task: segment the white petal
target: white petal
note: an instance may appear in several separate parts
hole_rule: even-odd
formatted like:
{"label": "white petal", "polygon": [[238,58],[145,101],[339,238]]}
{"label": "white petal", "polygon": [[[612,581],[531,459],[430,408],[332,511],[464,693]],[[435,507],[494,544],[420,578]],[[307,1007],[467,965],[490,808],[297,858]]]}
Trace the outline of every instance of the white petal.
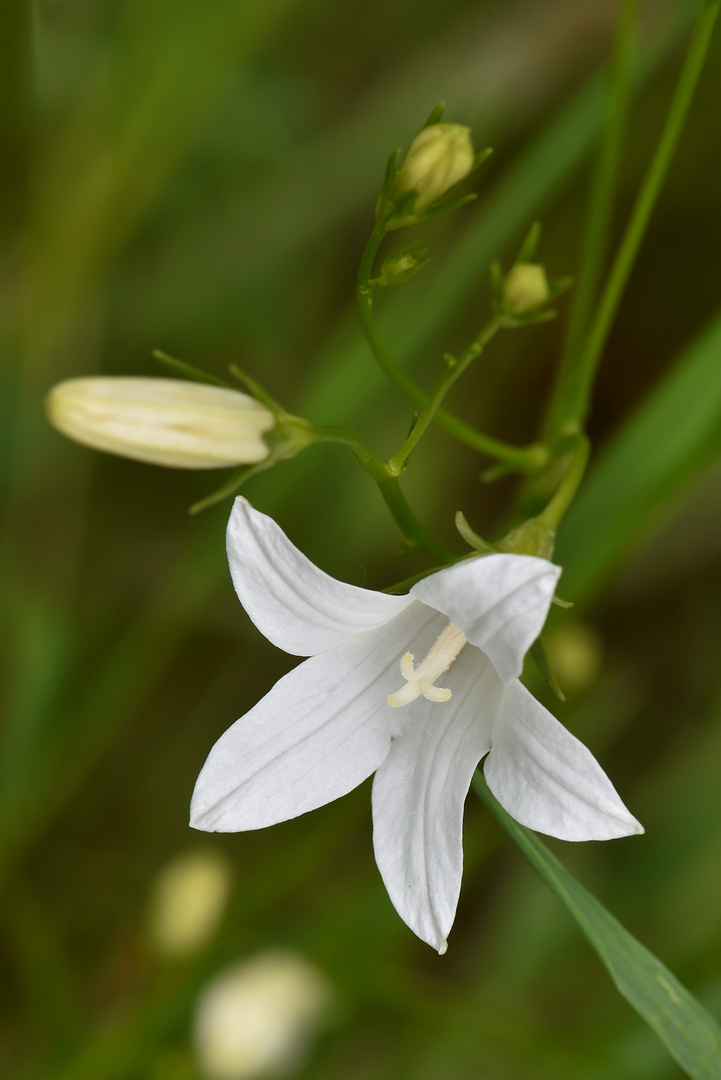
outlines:
{"label": "white petal", "polygon": [[589,750],[545,709],[520,683],[506,686],[502,714],[493,736],[493,746],[484,766],[484,773],[490,789],[507,812],[520,823],[545,834],[571,841],[602,840],[643,832],[643,827],[627,810],[607,776]]}
{"label": "white petal", "polygon": [[561,569],[544,559],[510,554],[493,554],[466,560],[430,576],[415,584],[410,591],[411,595],[442,612],[464,632],[469,641],[484,651],[490,658],[502,679],[507,682],[518,677],[522,669],[525,653],[538,636],[544,624]]}
{"label": "white petal", "polygon": [[393,735],[406,721],[402,711],[387,705],[386,696],[398,687],[400,656],[410,643],[417,642],[419,648],[428,647],[437,633],[438,614],[418,603],[391,623],[359,640],[305,661],[281,679],[257,705],[235,723],[215,744],[198,778],[191,806],[191,826],[206,831],[239,831],[261,828],[300,815],[346,794],[370,775],[385,758]]}
{"label": "white petal", "polygon": [[410,596],[393,596],[353,586],[336,580],[319,569],[294,547],[277,524],[269,517],[257,511],[243,498],[236,498],[227,527],[227,551],[232,579],[240,601],[259,630],[276,646],[293,655],[311,656],[351,640],[358,635],[380,627],[395,617],[413,602]]}
{"label": "white petal", "polygon": [[490,745],[491,733],[503,701],[503,684],[489,660],[475,648],[467,645],[443,680],[454,692],[449,702],[433,703],[421,698],[402,709],[410,715],[410,723],[393,742],[389,754],[376,773],[373,788],[374,846],[378,866],[390,897],[402,919],[423,940],[442,953],[455,915],[462,876],[462,821],[464,804],[474,770]]}

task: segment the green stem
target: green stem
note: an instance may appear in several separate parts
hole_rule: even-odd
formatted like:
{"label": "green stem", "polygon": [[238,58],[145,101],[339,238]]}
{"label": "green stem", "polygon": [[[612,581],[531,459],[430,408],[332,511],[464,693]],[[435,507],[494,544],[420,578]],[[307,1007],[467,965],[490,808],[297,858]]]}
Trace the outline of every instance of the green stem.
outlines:
{"label": "green stem", "polygon": [[639,0],[624,0],[612,59],[609,93],[609,105],[602,142],[594,175],[587,226],[584,238],[580,267],[572,299],[568,328],[560,370],[565,371],[575,363],[587,328],[606,255],[616,194],[622,147],[624,143],[631,91],[632,55],[638,12]]}
{"label": "green stem", "polygon": [[453,361],[448,370],[438,382],[426,401],[417,420],[408,437],[400,449],[388,462],[391,473],[397,477],[404,470],[411,453],[436,415],[444,398],[453,385],[485,347],[502,325],[500,320],[494,316],[485,326],[457,360]]}
{"label": "green stem", "polygon": [[573,499],[584,475],[590,452],[590,441],[583,435],[579,435],[577,444],[571,460],[564,476],[555,493],[542,512],[538,516],[538,520],[554,534]]}
{"label": "green stem", "polygon": [[582,428],[586,417],[593,381],[609,332],[680,136],[707,53],[719,6],[719,0],[706,0],[697,20],[660,140],[638,195],[589,332],[585,347],[577,358],[571,358],[567,366],[560,371],[549,410],[546,428],[551,441],[558,436],[578,433]]}
{"label": "green stem", "polygon": [[[358,273],[356,294],[359,317],[364,334],[373,353],[381,368],[396,388],[419,409],[423,409],[428,401],[428,395],[398,366],[381,338],[373,313],[373,288],[368,286],[377,252],[386,233],[385,226],[380,222],[375,227],[362,256]],[[439,408],[435,413],[436,422],[461,442],[479,452],[495,458],[522,472],[530,473],[538,470],[545,462],[547,456],[543,448],[536,443],[527,447],[517,447],[484,434],[445,410]]]}
{"label": "green stem", "polygon": [[457,558],[457,554],[430,535],[417,519],[410,508],[400,487],[397,476],[392,473],[388,464],[374,454],[359,436],[350,429],[338,426],[319,426],[313,428],[316,441],[335,442],[343,444],[350,449],[363,469],[374,479],[387,506],[410,546],[425,553],[432,558],[444,563]]}

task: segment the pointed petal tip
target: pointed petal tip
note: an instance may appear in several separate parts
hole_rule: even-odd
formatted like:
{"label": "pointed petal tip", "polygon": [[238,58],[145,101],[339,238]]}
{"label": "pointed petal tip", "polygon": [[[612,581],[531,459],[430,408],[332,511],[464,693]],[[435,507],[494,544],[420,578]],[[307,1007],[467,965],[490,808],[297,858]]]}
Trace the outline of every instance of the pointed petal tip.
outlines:
{"label": "pointed petal tip", "polygon": [[623,816],[617,812],[611,815],[599,814],[595,821],[587,823],[585,827],[577,824],[573,829],[556,829],[552,831],[545,825],[529,825],[535,830],[557,838],[573,842],[604,841],[620,839],[636,835],[643,835],[645,830],[641,823],[630,814]]}
{"label": "pointed petal tip", "polygon": [[438,950],[438,955],[441,956],[445,955],[448,949],[448,943],[446,939]]}
{"label": "pointed petal tip", "polygon": [[630,828],[627,835],[644,835],[646,830],[640,822],[631,815],[630,816]]}
{"label": "pointed petal tip", "polygon": [[200,810],[191,804],[189,819],[189,827],[198,831],[210,832],[214,831],[212,827],[204,823],[205,812]]}
{"label": "pointed petal tip", "polygon": [[615,813],[604,815],[605,821],[599,816],[594,826],[588,829],[588,835],[581,834],[576,838],[581,841],[588,840],[606,841],[644,834],[646,829],[626,808],[622,802]]}

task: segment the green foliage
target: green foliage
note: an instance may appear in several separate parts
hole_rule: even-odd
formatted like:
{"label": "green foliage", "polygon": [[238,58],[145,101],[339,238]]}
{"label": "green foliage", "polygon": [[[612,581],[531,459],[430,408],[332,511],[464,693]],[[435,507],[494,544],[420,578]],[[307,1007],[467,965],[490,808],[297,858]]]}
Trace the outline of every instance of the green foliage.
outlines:
{"label": "green foliage", "polygon": [[479,772],[474,779],[474,788],[519,849],[576,921],[604,963],[619,991],[655,1031],[674,1057],[694,1080],[717,1080],[721,1075],[721,1029],[706,1011],[665,966],[620,925],[602,904],[572,877],[559,861],[534,834],[513,820],[495,800]]}
{"label": "green foliage", "polygon": [[607,447],[564,524],[559,541],[559,557],[564,566],[564,585],[571,596],[585,596],[601,587],[618,562],[651,531],[671,501],[716,459],[721,445],[721,372],[718,358],[721,350],[721,318],[716,317],[675,363]]}
{"label": "green foliage", "polygon": [[[154,374],[150,351],[159,347],[222,380],[235,360],[297,416],[358,427],[378,453],[393,454],[422,401],[391,396],[356,324],[349,294],[389,147],[408,144],[426,109],[440,98],[496,152],[469,182],[479,200],[417,230],[434,258],[422,275],[376,295],[378,325],[402,372],[426,395],[445,371],[443,352],[459,355],[489,312],[488,265],[510,265],[533,219],[544,217],[543,262],[574,272],[593,150],[604,123],[610,15],[590,15],[568,0],[539,5],[369,3],[362,14],[320,2],[118,0],[110,5],[45,5],[34,23],[25,4],[3,14],[0,127],[4,299],[0,314],[2,449],[3,736],[0,805],[4,980],[0,1048],[6,1074],[19,1080],[198,1079],[190,1042],[194,1002],[215,971],[270,944],[296,948],[327,972],[339,994],[335,1025],[297,1073],[308,1080],[608,1080],[679,1080],[665,1053],[616,999],[540,883],[527,879],[478,808],[469,805],[462,910],[445,959],[428,957],[391,910],[373,867],[366,792],[272,831],[219,840],[237,866],[237,886],[225,921],[209,947],[189,961],[165,962],[153,953],[143,921],[149,888],[162,864],[192,843],[185,820],[192,782],[214,738],[283,674],[283,660],[259,641],[232,597],[222,550],[226,506],[189,519],[186,507],[209,496],[208,480],[106,459],[64,443],[45,426],[40,403],[51,383],[79,373]],[[705,71],[696,106],[604,358],[592,433],[598,461],[558,534],[563,596],[584,602],[619,567],[628,570],[594,616],[608,655],[593,694],[571,694],[557,712],[602,758],[648,829],[631,854],[611,847],[567,860],[718,1015],[719,798],[718,553],[706,538],[716,525],[719,393],[715,278],[721,234],[714,150],[720,69],[716,52]],[[483,536],[503,536],[513,525],[514,481],[478,482],[499,451],[517,450],[511,466],[534,474],[544,459],[534,441],[566,311],[555,324],[498,337],[418,445],[402,482],[424,526],[439,523],[439,548],[461,549],[452,521],[460,505]],[[341,446],[320,445],[249,482],[251,499],[278,519],[309,557],[344,579],[377,587],[428,571],[428,559],[412,552],[398,569],[398,533],[369,479]],[[699,4],[679,3],[640,39],[630,77],[629,137],[611,183],[617,210],[604,215],[605,250],[613,251],[674,87],[679,51]],[[704,529],[685,529],[693,485],[705,475]],[[628,556],[640,548],[660,569],[642,588]],[[655,527],[677,513],[684,559]]]}

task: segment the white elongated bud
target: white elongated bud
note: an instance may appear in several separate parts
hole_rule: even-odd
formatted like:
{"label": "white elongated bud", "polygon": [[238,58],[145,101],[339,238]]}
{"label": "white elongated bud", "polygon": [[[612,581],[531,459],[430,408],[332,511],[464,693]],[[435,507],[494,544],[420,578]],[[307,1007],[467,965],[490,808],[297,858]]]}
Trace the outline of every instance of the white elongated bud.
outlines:
{"label": "white elongated bud", "polygon": [[149,934],[155,949],[167,956],[179,956],[197,950],[209,940],[217,928],[225,910],[231,889],[231,870],[229,864],[218,852],[198,850],[184,853],[163,867],[153,887],[149,917]]}
{"label": "white elongated bud", "polygon": [[452,123],[438,123],[423,129],[412,141],[401,168],[395,178],[393,194],[396,199],[413,190],[417,193],[414,210],[417,215],[436,201],[452,187],[470,173],[474,164],[475,156],[470,134],[470,128]]}
{"label": "white elongated bud", "polygon": [[315,1034],[327,1019],[332,1000],[330,985],[323,974],[301,956],[286,950],[270,949],[224,970],[205,988],[198,1003],[194,1023],[194,1045],[200,1073],[209,1080],[251,1080],[255,1078],[289,1074],[301,1065]]}
{"label": "white elongated bud", "polygon": [[233,389],[174,379],[131,377],[88,377],[68,380],[53,387],[45,401],[49,420],[59,431],[78,442],[96,449],[149,463],[177,468],[208,469],[261,462],[269,455],[269,448],[261,436],[275,425],[274,415],[254,398]]}
{"label": "white elongated bud", "polygon": [[550,290],[544,267],[537,264],[520,262],[513,266],[506,278],[503,287],[502,300],[504,309],[510,314],[516,316],[523,315],[546,302],[550,296]]}

